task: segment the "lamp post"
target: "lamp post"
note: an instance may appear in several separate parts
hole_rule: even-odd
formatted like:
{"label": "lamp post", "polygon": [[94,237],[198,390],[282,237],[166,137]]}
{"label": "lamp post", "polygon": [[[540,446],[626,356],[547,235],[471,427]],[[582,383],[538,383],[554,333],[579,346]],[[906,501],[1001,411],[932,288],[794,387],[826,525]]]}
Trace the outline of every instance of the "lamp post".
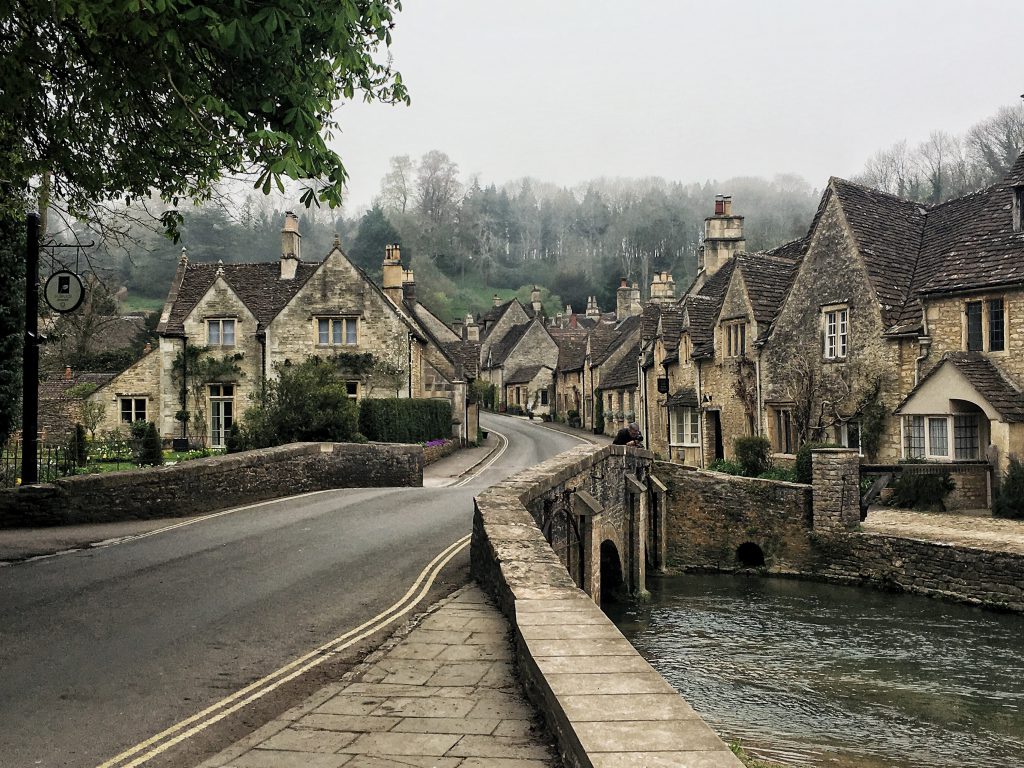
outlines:
{"label": "lamp post", "polygon": [[37,212],[27,214],[25,329],[23,356],[22,431],[22,466],[21,479],[23,485],[38,483],[38,387],[39,365],[38,304],[39,290],[39,238],[40,218]]}

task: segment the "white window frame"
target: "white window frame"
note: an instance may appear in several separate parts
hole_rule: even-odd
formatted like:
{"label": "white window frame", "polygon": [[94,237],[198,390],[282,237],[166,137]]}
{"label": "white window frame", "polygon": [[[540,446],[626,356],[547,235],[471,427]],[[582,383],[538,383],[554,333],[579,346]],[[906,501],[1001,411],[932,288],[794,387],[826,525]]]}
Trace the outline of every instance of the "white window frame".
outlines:
{"label": "white window frame", "polygon": [[[237,339],[237,322],[236,318],[221,318],[210,318],[206,319],[207,332],[207,346],[216,347],[235,347]],[[226,340],[230,336],[230,341]]]}
{"label": "white window frame", "polygon": [[347,397],[352,400],[359,400],[359,382],[354,380],[347,380],[345,383]]}
{"label": "white window frame", "polygon": [[670,415],[672,446],[685,447],[697,447],[701,446],[700,437],[700,408],[684,406],[670,409]]}
{"label": "white window frame", "polygon": [[839,360],[844,359],[848,356],[849,348],[849,307],[844,305],[825,307],[822,311],[823,332],[824,336],[823,347],[824,358],[828,360]]}
{"label": "white window frame", "polygon": [[849,421],[834,425],[835,441],[843,447],[850,448],[850,429],[851,425],[856,427],[858,438],[857,442],[858,444],[855,448],[858,452],[859,456],[863,457],[863,445],[861,435],[860,423],[857,421]]}
{"label": "white window frame", "polygon": [[315,317],[314,322],[314,330],[316,345],[322,347],[358,346],[359,340],[359,317],[343,316],[341,317]]}
{"label": "white window frame", "polygon": [[[901,457],[905,459],[922,459],[927,461],[946,462],[979,460],[981,452],[981,417],[975,414],[914,414],[904,415],[901,420]],[[970,416],[975,418],[974,426],[977,431],[977,454],[972,457],[956,457],[956,420],[957,416]],[[920,456],[909,456],[907,449],[907,439],[910,422],[915,419],[921,419],[924,436],[924,453]],[[933,442],[932,427],[933,421],[936,425],[941,422],[944,426],[945,453],[937,453]]]}
{"label": "white window frame", "polygon": [[[207,390],[209,402],[210,426],[210,446],[216,448],[225,448],[231,427],[235,420],[235,384],[214,382],[207,385]],[[230,413],[225,414],[224,410],[225,404],[229,407]],[[215,425],[219,421],[220,429],[215,429]],[[214,408],[215,403],[220,408]],[[219,410],[219,416],[214,414]]]}
{"label": "white window frame", "polygon": [[[148,413],[148,398],[129,395],[118,395],[118,419],[120,424],[125,424],[129,426],[137,421],[146,421]],[[132,415],[132,419],[128,421],[124,419],[124,404],[127,400],[130,404],[129,409]],[[141,417],[139,414],[138,406],[141,401],[142,406]]]}

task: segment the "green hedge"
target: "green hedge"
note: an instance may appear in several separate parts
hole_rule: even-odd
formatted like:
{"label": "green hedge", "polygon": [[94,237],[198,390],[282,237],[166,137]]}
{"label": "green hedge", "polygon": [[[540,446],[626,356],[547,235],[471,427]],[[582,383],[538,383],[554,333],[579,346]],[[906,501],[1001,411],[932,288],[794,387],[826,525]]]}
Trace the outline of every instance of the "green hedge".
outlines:
{"label": "green hedge", "polygon": [[416,443],[451,437],[452,427],[451,403],[447,400],[431,399],[376,399],[368,398],[360,401],[359,430],[368,440],[395,443]]}

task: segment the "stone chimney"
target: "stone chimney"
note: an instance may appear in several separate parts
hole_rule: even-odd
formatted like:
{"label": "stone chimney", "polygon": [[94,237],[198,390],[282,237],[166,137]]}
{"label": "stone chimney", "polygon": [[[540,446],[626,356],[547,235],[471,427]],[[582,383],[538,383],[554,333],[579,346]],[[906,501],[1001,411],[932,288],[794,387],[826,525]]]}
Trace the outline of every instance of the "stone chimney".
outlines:
{"label": "stone chimney", "polygon": [[674,291],[675,285],[671,274],[666,271],[662,271],[654,274],[652,280],[650,298],[651,302],[658,304],[670,304],[674,302],[675,298]]}
{"label": "stone chimney", "polygon": [[400,248],[399,244],[390,244],[385,246],[385,256],[382,269],[382,290],[395,305],[399,305],[404,297],[403,286],[405,271],[402,267]]}
{"label": "stone chimney", "polygon": [[640,300],[640,293],[637,283],[630,285],[625,277],[620,279],[620,284],[616,293],[616,319],[620,321],[628,317],[638,315],[642,312],[642,308]]}
{"label": "stone chimney", "polygon": [[693,290],[699,290],[703,283],[714,274],[734,255],[745,250],[745,240],[743,234],[744,217],[733,215],[731,195],[717,195],[715,201],[714,216],[705,219],[705,227],[704,240],[698,255],[698,283]]}
{"label": "stone chimney", "polygon": [[402,287],[403,297],[406,301],[415,302],[415,281],[413,272],[410,268],[409,270],[403,270],[403,276]]}
{"label": "stone chimney", "polygon": [[452,330],[454,331],[456,335],[465,340],[464,321],[461,319],[454,319],[451,325]]}
{"label": "stone chimney", "polygon": [[537,285],[534,285],[531,292],[531,304],[534,314],[538,315],[542,312],[541,293]]}
{"label": "stone chimney", "polygon": [[299,221],[297,215],[290,211],[285,214],[284,226],[281,232],[281,246],[280,279],[285,280],[291,280],[295,278],[298,265],[301,259],[301,235],[299,231]]}
{"label": "stone chimney", "polygon": [[493,296],[492,303],[494,307],[496,307],[500,306],[501,302],[499,296],[496,292]]}
{"label": "stone chimney", "polygon": [[600,318],[600,310],[595,296],[589,296],[586,312],[586,317],[591,318]]}
{"label": "stone chimney", "polygon": [[467,314],[463,325],[464,331],[464,337],[466,341],[479,342],[480,338],[480,329],[474,319],[472,314]]}

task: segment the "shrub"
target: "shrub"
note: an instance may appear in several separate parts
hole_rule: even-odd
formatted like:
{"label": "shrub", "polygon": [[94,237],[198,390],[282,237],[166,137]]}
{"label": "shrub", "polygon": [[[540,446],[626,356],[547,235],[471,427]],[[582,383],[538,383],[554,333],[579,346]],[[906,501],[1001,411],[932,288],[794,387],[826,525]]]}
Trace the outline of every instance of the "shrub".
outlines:
{"label": "shrub", "polygon": [[163,464],[163,456],[161,439],[154,422],[147,422],[146,430],[142,442],[139,458],[139,464],[145,466],[157,466]]}
{"label": "shrub", "polygon": [[599,391],[594,403],[594,422],[595,432],[603,432],[604,424],[604,416],[603,393]]}
{"label": "shrub", "polygon": [[741,465],[737,462],[725,459],[717,459],[708,466],[708,470],[733,475],[742,475],[743,471]]}
{"label": "shrub", "polygon": [[758,476],[759,478],[773,480],[789,482],[796,482],[796,474],[794,470],[783,467],[772,467]]}
{"label": "shrub", "polygon": [[1016,457],[1011,455],[1007,471],[1003,478],[993,509],[993,514],[999,517],[1015,519],[1024,519],[1024,464]]}
{"label": "shrub", "polygon": [[948,493],[956,487],[947,470],[939,474],[922,474],[902,472],[892,486],[893,492],[890,502],[891,506],[928,511],[945,511],[944,499]]}
{"label": "shrub", "polygon": [[750,477],[756,477],[769,470],[772,466],[771,445],[767,438],[760,436],[747,436],[734,439],[734,449],[736,461],[742,469],[742,475]]}
{"label": "shrub", "polygon": [[809,484],[812,482],[812,450],[826,448],[835,448],[842,447],[837,444],[826,442],[811,442],[803,443],[796,453],[794,468],[795,474],[795,482]]}
{"label": "shrub", "polygon": [[356,430],[359,416],[359,407],[348,395],[346,384],[339,377],[335,366],[314,356],[306,359],[299,365],[275,365],[279,377],[268,382],[254,405],[247,409],[242,421],[239,448],[260,448],[306,441],[345,442],[351,439]]}
{"label": "shrub", "polygon": [[225,443],[226,453],[236,453],[245,450],[245,444],[242,432],[237,422],[233,422],[229,430]]}
{"label": "shrub", "polygon": [[369,440],[398,443],[420,443],[435,439],[446,439],[451,437],[452,423],[451,405],[449,401],[437,399],[366,399],[360,402],[359,431]]}
{"label": "shrub", "polygon": [[88,461],[86,437],[86,428],[80,423],[76,423],[72,446],[75,459],[76,466],[84,466]]}

